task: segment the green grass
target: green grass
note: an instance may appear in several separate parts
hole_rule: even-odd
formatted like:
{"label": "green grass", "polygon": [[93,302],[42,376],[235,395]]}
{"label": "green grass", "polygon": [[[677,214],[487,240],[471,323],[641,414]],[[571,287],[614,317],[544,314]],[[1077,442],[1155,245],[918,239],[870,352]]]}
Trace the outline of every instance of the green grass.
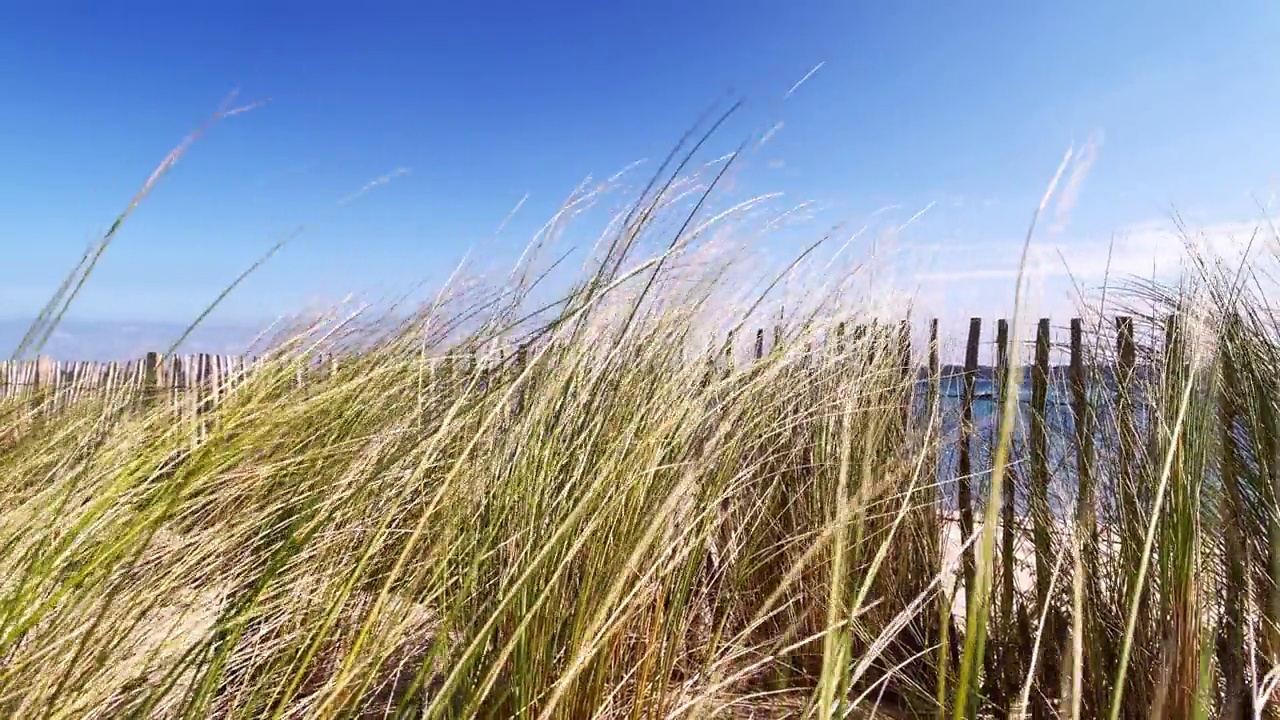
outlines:
{"label": "green grass", "polygon": [[[1153,374],[1130,384],[1149,400],[1153,423],[1129,428],[1130,396],[1080,395],[1077,412],[1118,420],[1089,452],[1094,505],[1077,508],[1059,528],[1037,515],[1037,533],[1000,524],[1007,492],[1026,498],[1034,483],[1077,483],[1081,465],[1031,462],[1010,401],[993,445],[998,471],[973,498],[985,521],[969,543],[974,569],[963,621],[953,619],[942,559],[939,457],[954,438],[942,436],[939,403],[905,413],[908,386],[896,324],[827,339],[813,330],[868,317],[838,292],[823,290],[779,329],[778,340],[759,361],[731,363],[722,329],[760,326],[772,286],[745,300],[726,300],[729,257],[702,252],[692,211],[666,202],[684,165],[672,160],[631,210],[618,218],[575,284],[539,308],[529,298],[550,293],[529,265],[493,286],[455,283],[404,322],[362,317],[292,333],[238,389],[203,417],[200,438],[165,405],[125,394],[89,398],[55,414],[33,413],[30,399],[0,405],[0,713],[7,717],[486,717],[561,718],[941,716],[1240,717],[1254,708],[1280,653],[1280,519],[1277,506],[1279,334],[1261,272],[1200,262],[1174,287],[1145,284],[1115,289],[1103,315],[1128,300],[1155,322],[1176,311],[1167,342],[1151,343]],[[1012,589],[1008,562],[1016,534],[1041,574],[1028,592]],[[28,340],[37,347],[80,281],[69,282]],[[341,354],[334,371],[296,383],[298,369],[329,351]],[[1082,374],[1115,361],[1111,344],[1092,346]],[[517,337],[526,347],[500,356],[494,343]]]}

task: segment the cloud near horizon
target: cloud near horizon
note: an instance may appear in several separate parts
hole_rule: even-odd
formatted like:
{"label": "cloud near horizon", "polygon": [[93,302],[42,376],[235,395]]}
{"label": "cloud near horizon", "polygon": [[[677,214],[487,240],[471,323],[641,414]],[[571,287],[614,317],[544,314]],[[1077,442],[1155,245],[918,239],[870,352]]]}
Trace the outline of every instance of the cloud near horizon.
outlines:
{"label": "cloud near horizon", "polygon": [[[1069,277],[1084,280],[1139,278],[1162,280],[1174,280],[1192,255],[1228,261],[1240,261],[1246,249],[1254,254],[1276,245],[1277,237],[1268,222],[1221,222],[1198,227],[1181,227],[1173,221],[1149,221],[1126,226],[1107,239],[1067,240],[1053,243],[1033,242],[1030,246],[1024,275],[1031,280]],[[1019,273],[1020,243],[1009,242],[984,245],[933,245],[934,252],[961,265],[954,270],[917,272],[913,278],[919,282],[957,282],[976,279],[1015,278]],[[997,258],[1002,261],[994,264],[964,263],[964,258]]]}
{"label": "cloud near horizon", "polygon": [[[1025,271],[1026,288],[1023,310],[1029,315],[1063,320],[1081,313],[1081,293],[1090,301],[1102,287],[1114,287],[1136,279],[1176,283],[1191,256],[1234,265],[1248,257],[1252,262],[1280,252],[1275,229],[1266,219],[1257,222],[1225,221],[1196,226],[1181,225],[1175,219],[1143,222],[1127,226],[1110,237],[1088,239],[1064,237],[1051,242],[1032,242]],[[917,317],[938,317],[946,335],[960,333],[968,317],[1009,317],[1014,309],[1014,291],[1022,245],[1017,241],[1003,243],[934,245],[922,254],[930,259],[929,266],[899,276],[915,289],[913,306]]]}

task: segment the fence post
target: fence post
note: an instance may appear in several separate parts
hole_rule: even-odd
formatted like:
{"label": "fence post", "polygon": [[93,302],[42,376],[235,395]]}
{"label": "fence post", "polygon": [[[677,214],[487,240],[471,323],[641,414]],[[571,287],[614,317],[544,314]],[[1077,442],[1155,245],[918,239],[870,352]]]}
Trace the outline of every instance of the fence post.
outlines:
{"label": "fence post", "polygon": [[909,319],[904,319],[899,322],[897,335],[900,381],[902,387],[901,414],[899,421],[899,439],[905,436],[910,425],[918,375],[913,364],[911,341],[911,323]]}
{"label": "fence post", "polygon": [[33,411],[37,413],[41,411],[43,407],[43,397],[47,380],[47,374],[46,370],[47,364],[46,359],[42,356],[38,356],[32,360],[31,379],[30,383],[32,390],[30,401]]}
{"label": "fence post", "polygon": [[1094,450],[1094,418],[1087,394],[1087,381],[1084,364],[1083,327],[1081,318],[1072,318],[1070,329],[1070,377],[1072,392],[1072,406],[1076,445],[1078,482],[1078,506],[1077,521],[1083,529],[1085,540],[1083,557],[1086,569],[1092,567],[1096,548],[1094,541],[1096,534],[1096,516],[1094,478],[1095,455]]}
{"label": "fence post", "polygon": [[[1115,319],[1116,328],[1117,362],[1114,381],[1116,385],[1116,419],[1118,429],[1119,457],[1118,479],[1121,502],[1122,540],[1122,553],[1125,563],[1137,561],[1137,550],[1132,540],[1138,536],[1133,532],[1141,527],[1135,480],[1137,427],[1131,390],[1136,368],[1136,350],[1133,319],[1128,316],[1120,316]],[[1123,598],[1129,594],[1132,588],[1124,588],[1119,607],[1123,607]]]}
{"label": "fence post", "polygon": [[[1050,527],[1048,449],[1046,415],[1049,383],[1050,339],[1050,320],[1042,317],[1038,323],[1035,344],[1035,360],[1032,370],[1032,400],[1029,447],[1031,464],[1030,511],[1032,521],[1036,574],[1035,610],[1037,615],[1044,612],[1050,601],[1049,595],[1052,569]],[[1051,611],[1045,629],[1045,641],[1043,645],[1043,660],[1039,665],[1039,693],[1032,693],[1036,698],[1032,714],[1036,720],[1051,717],[1050,696],[1057,691],[1055,668],[1060,664],[1055,645],[1056,631],[1056,617]]]}
{"label": "fence post", "polygon": [[[961,404],[961,419],[959,431],[958,464],[958,501],[960,518],[961,544],[965,543],[974,531],[974,523],[972,493],[972,463],[973,407],[982,319],[971,318],[966,346]],[[971,546],[967,546],[963,552],[962,566],[967,602],[974,588],[974,554]]]}
{"label": "fence post", "polygon": [[1243,654],[1246,647],[1245,625],[1250,623],[1245,612],[1248,589],[1245,570],[1250,564],[1243,537],[1246,505],[1239,482],[1238,449],[1235,428],[1240,414],[1238,410],[1239,382],[1234,357],[1241,326],[1238,314],[1228,317],[1220,351],[1223,383],[1218,392],[1218,405],[1222,447],[1220,471],[1227,502],[1224,535],[1223,617],[1218,637],[1218,662],[1224,682],[1222,717],[1254,717],[1253,692],[1246,684],[1247,670]]}
{"label": "fence post", "polygon": [[[210,361],[210,355],[203,353],[199,353],[194,356],[195,372],[194,390],[195,404],[195,413],[198,418],[206,414],[209,408],[210,400],[210,375],[209,371]],[[203,426],[198,422],[197,427],[198,436]]]}
{"label": "fence post", "polygon": [[[926,393],[926,417],[929,424],[933,423],[935,414],[939,414],[940,382],[940,370],[938,324],[938,318],[932,318],[929,324],[929,333],[927,354],[928,378]],[[935,500],[939,494],[938,485],[938,464],[940,457],[936,451],[931,459],[932,471],[932,485],[934,489]],[[938,425],[940,435],[942,423],[939,417]]]}
{"label": "fence post", "polygon": [[[1018,644],[1015,617],[1015,602],[1016,526],[1017,478],[1015,474],[1005,472],[1003,476],[1001,518],[1001,586],[999,606],[999,642],[1005,651],[1001,655],[1003,661],[998,671],[992,673],[1000,675],[998,682],[993,681],[993,686],[999,692],[997,706],[1006,706],[1016,695],[1023,675],[1016,663],[1019,653],[1012,651]],[[997,444],[1003,431],[1004,405],[1007,399],[1012,370],[1010,355],[1010,325],[1007,319],[999,318],[996,327],[995,354],[995,370],[992,396],[994,403],[993,412],[997,421],[993,424]],[[1014,389],[1016,398],[1020,383]]]}
{"label": "fence post", "polygon": [[1075,434],[1078,492],[1076,521],[1078,541],[1081,549],[1081,565],[1083,589],[1083,606],[1080,614],[1087,632],[1083,647],[1085,656],[1082,660],[1084,677],[1082,687],[1091,691],[1090,695],[1081,699],[1086,712],[1097,713],[1105,706],[1107,699],[1103,682],[1098,643],[1103,640],[1099,624],[1093,614],[1097,599],[1097,589],[1095,573],[1097,569],[1097,520],[1094,434],[1096,425],[1093,408],[1088,398],[1083,339],[1083,322],[1081,318],[1072,318],[1070,328],[1070,380],[1072,395],[1072,412]]}
{"label": "fence post", "polygon": [[161,362],[160,355],[156,352],[146,352],[143,369],[143,395],[144,403],[148,405],[153,404],[159,396],[159,378],[161,371]]}

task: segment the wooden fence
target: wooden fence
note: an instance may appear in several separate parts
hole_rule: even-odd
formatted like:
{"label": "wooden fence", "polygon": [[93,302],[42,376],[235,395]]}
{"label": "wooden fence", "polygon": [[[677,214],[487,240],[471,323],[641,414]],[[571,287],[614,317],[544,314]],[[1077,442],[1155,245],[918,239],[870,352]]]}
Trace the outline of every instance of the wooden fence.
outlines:
{"label": "wooden fence", "polygon": [[[43,408],[55,412],[87,396],[101,394],[143,397],[166,397],[178,407],[215,404],[261,365],[262,359],[235,355],[192,354],[167,356],[149,352],[145,357],[123,362],[56,361],[46,357],[20,361],[0,361],[0,399],[38,398]],[[914,369],[961,382],[961,470],[969,463],[964,433],[970,432],[974,385],[984,369],[994,370],[992,377],[1002,377],[1015,349],[1009,335],[1009,322],[1002,319],[995,322],[993,365],[979,366],[983,320],[975,317],[969,323],[962,366],[939,366],[938,320],[930,320],[925,362],[914,361],[910,346],[910,327],[904,322],[896,328],[904,370]],[[1047,386],[1064,368],[1050,368],[1051,328],[1049,319],[1041,319],[1037,325],[1034,359],[1029,368],[1033,411],[1043,411]],[[1074,403],[1084,403],[1087,368],[1091,361],[1083,339],[1083,322],[1077,318],[1070,321],[1070,343],[1060,346],[1069,350],[1070,360],[1066,368]],[[1114,372],[1116,382],[1122,385],[1129,381],[1136,369],[1134,322],[1129,316],[1115,319]],[[850,339],[855,343],[871,329],[869,325],[857,325],[849,334],[841,322],[829,340],[836,352],[846,351]],[[758,328],[751,339],[750,358],[762,359],[766,352],[766,331]],[[731,363],[734,349],[732,334],[727,340],[725,355]],[[772,347],[782,344],[782,329],[774,328]],[[880,325],[881,333],[894,333],[894,326]],[[1033,452],[1037,444],[1038,429],[1033,428]],[[298,382],[306,381],[300,370]],[[523,348],[515,357],[524,357]]]}
{"label": "wooden fence", "polygon": [[200,354],[179,355],[163,357],[156,353],[148,353],[144,358],[122,362],[58,361],[45,357],[22,361],[0,361],[0,400],[30,399],[39,402],[42,409],[49,412],[59,411],[89,396],[136,398],[147,396],[166,398],[177,407],[205,402],[216,403],[260,364],[258,359],[239,356]]}

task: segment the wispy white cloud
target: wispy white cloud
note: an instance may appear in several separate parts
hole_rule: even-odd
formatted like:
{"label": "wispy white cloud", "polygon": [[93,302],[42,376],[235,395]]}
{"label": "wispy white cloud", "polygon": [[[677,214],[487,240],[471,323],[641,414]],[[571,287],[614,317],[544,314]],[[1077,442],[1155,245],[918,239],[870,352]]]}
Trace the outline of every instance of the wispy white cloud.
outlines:
{"label": "wispy white cloud", "polygon": [[[1126,226],[1108,238],[1065,238],[1052,242],[1033,243],[1029,250],[1026,275],[1031,278],[1073,277],[1085,281],[1098,281],[1107,276],[1113,278],[1138,277],[1168,280],[1176,277],[1192,254],[1225,260],[1239,260],[1251,241],[1255,247],[1276,241],[1266,223],[1226,221],[1183,230],[1171,222],[1154,220]],[[947,245],[932,245],[935,262],[946,261],[950,267],[945,269],[933,268],[917,273],[916,278],[923,282],[950,282],[989,278],[1014,278],[1017,274],[1018,244],[1013,240],[1001,243]]]}

